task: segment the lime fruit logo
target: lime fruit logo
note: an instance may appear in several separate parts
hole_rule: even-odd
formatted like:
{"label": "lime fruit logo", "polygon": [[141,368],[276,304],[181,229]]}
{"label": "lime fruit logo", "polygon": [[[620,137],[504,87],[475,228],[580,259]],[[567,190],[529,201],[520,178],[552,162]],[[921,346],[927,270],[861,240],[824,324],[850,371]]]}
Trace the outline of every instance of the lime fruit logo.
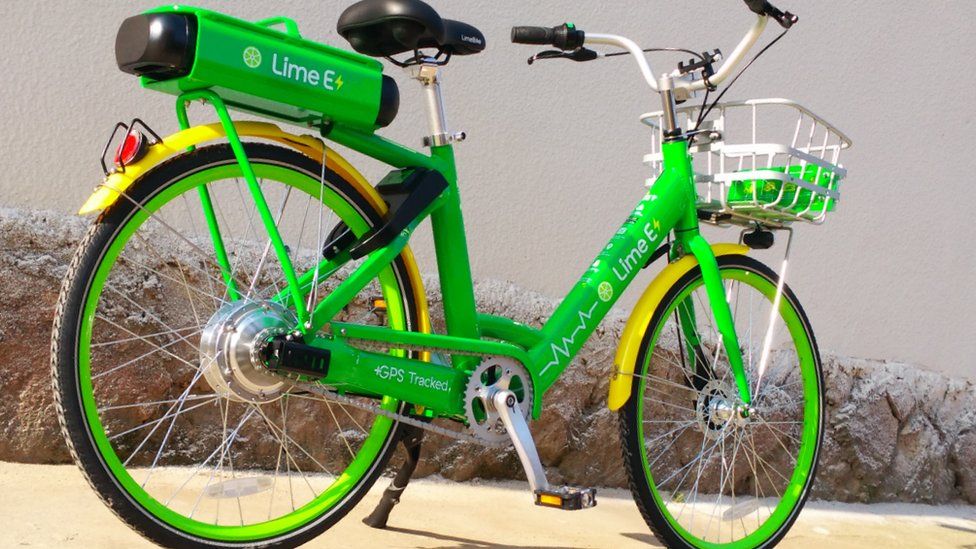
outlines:
{"label": "lime fruit logo", "polygon": [[600,299],[604,302],[608,302],[612,299],[613,295],[613,289],[610,283],[604,281],[599,284],[598,289],[598,295]]}
{"label": "lime fruit logo", "polygon": [[243,53],[243,59],[245,64],[252,69],[258,68],[262,62],[262,53],[256,48],[252,46],[246,48]]}

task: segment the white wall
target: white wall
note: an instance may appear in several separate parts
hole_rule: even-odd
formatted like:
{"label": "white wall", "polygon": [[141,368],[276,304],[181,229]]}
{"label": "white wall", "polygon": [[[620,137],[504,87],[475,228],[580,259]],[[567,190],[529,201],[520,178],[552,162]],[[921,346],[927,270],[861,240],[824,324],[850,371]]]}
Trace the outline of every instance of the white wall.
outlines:
{"label": "white wall", "polygon": [[[976,255],[968,140],[972,140],[976,1],[873,2],[780,0],[801,16],[801,24],[742,78],[728,98],[783,96],[801,101],[848,132],[856,143],[844,161],[850,171],[840,210],[823,227],[799,227],[792,282],[812,318],[824,352],[913,361],[944,372],[975,377]],[[622,58],[587,64],[554,61],[529,67],[524,62],[534,49],[507,43],[512,24],[556,24],[570,19],[586,30],[624,34],[647,46],[720,47],[729,52],[752,18],[739,0],[582,2],[487,0],[430,0],[445,16],[470,21],[488,35],[489,51],[475,57],[455,59],[447,72],[446,93],[452,125],[470,135],[458,152],[475,276],[508,279],[555,297],[566,291],[642,194],[646,171],[641,162],[647,136],[636,116],[656,106],[628,59]],[[116,70],[113,53],[114,35],[120,20],[155,2],[7,2],[0,44],[3,91],[0,104],[0,204],[74,211],[99,180],[98,155],[112,123],[139,114],[161,131],[175,130],[172,98],[140,90],[134,79]],[[198,2],[252,20],[278,14],[296,18],[307,37],[344,45],[334,30],[337,17],[348,2],[335,0]],[[404,97],[401,116],[384,134],[417,146],[424,126],[417,89],[399,75]],[[384,168],[351,156],[372,179],[384,175]],[[415,247],[431,269],[431,246],[423,234]],[[625,307],[635,300],[636,289],[623,299]],[[659,66],[668,67],[677,59],[662,57]],[[732,230],[714,238],[736,239]],[[646,283],[653,274],[645,272],[637,282]]]}

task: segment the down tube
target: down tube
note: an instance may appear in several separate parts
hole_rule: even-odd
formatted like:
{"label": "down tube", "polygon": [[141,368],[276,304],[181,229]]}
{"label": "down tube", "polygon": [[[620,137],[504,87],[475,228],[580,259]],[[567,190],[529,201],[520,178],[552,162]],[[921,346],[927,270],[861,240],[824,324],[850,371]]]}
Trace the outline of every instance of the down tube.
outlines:
{"label": "down tube", "polygon": [[531,363],[538,369],[537,380],[542,393],[548,390],[587,340],[597,326],[677,222],[680,216],[688,207],[686,190],[689,184],[678,171],[664,171],[622,226],[562,302],[542,330],[542,341],[530,350]]}

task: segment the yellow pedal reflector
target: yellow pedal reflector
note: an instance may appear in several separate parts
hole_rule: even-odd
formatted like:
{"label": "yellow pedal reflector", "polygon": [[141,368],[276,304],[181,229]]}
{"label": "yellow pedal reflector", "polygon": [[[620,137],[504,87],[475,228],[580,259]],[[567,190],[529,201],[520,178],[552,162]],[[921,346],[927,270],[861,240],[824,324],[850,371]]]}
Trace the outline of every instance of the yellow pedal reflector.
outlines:
{"label": "yellow pedal reflector", "polygon": [[387,308],[387,304],[385,300],[381,298],[373,298],[373,309],[379,311],[385,311]]}
{"label": "yellow pedal reflector", "polygon": [[561,487],[554,487],[544,490],[539,490],[535,492],[535,505],[565,510],[580,510],[596,506],[596,490],[592,488],[583,488],[563,486]]}
{"label": "yellow pedal reflector", "polygon": [[540,494],[538,497],[538,502],[540,505],[557,507],[562,508],[562,498],[558,496],[545,494]]}

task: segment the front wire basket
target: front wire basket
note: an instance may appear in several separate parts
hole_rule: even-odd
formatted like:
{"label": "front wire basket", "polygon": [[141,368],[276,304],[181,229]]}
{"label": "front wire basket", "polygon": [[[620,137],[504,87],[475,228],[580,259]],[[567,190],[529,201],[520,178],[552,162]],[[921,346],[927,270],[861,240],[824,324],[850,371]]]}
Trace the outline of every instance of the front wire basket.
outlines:
{"label": "front wire basket", "polygon": [[[763,225],[780,228],[798,220],[821,225],[840,199],[839,184],[847,173],[839,162],[840,152],[852,145],[851,140],[838,129],[799,104],[785,99],[756,99],[717,104],[701,124],[691,149],[698,193],[698,209],[702,220],[719,225]],[[643,115],[640,120],[653,128],[652,153],[645,156],[645,162],[655,170],[655,178],[662,171],[663,111]],[[700,105],[689,105],[677,109],[681,127],[693,127],[700,112]]]}

